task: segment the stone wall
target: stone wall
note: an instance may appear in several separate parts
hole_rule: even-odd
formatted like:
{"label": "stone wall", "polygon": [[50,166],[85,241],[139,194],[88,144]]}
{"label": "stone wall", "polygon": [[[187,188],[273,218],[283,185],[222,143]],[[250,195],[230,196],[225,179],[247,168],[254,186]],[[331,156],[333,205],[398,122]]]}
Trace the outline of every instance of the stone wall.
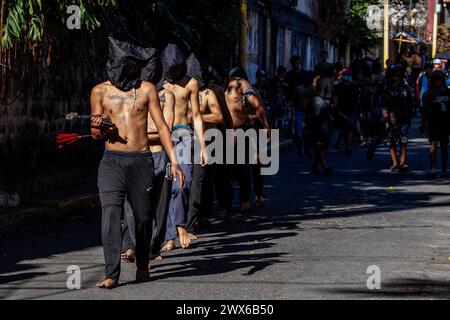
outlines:
{"label": "stone wall", "polygon": [[106,36],[101,34],[89,35],[78,32],[65,34],[57,40],[49,41],[32,50],[15,50],[14,52],[2,53],[0,62],[2,70],[0,82],[0,191],[17,192],[21,195],[58,189],[95,181],[98,163],[101,153],[101,147],[92,140],[82,141],[64,150],[59,150],[55,144],[56,133],[89,133],[89,123],[69,123],[64,118],[67,113],[75,111],[81,114],[89,114],[90,110],[89,101],[90,91],[95,84],[104,81],[104,67],[106,63]]}

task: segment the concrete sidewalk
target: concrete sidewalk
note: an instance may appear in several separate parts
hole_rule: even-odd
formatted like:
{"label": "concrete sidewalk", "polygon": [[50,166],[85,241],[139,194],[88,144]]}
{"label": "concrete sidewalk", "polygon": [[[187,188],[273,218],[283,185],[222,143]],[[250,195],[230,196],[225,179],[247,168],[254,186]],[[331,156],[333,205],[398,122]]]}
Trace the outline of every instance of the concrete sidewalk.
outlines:
{"label": "concrete sidewalk", "polygon": [[20,207],[15,209],[6,209],[6,211],[0,213],[0,235],[5,236],[14,234],[18,232],[30,229],[42,223],[48,223],[66,217],[86,214],[94,208],[99,206],[99,199],[96,185],[87,185],[80,187],[46,193],[32,195],[23,198]]}

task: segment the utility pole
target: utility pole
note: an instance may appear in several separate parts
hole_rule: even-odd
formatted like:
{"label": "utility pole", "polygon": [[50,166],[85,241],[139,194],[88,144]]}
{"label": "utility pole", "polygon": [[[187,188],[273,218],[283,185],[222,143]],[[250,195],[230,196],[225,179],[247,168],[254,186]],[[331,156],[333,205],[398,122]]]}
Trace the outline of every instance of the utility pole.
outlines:
{"label": "utility pole", "polygon": [[[347,43],[345,49],[345,60],[344,64],[345,66],[349,66],[351,63],[351,47],[350,43]],[[351,6],[351,0],[347,0],[346,7],[348,11],[350,10]]]}
{"label": "utility pole", "polygon": [[389,58],[389,0],[384,0],[384,26],[383,30],[384,38],[384,63],[386,69],[387,67],[386,62]]}
{"label": "utility pole", "polygon": [[436,0],[435,4],[434,13],[433,33],[432,53],[432,58],[436,57],[437,51],[437,45],[438,27],[439,15],[441,11],[441,5],[439,2],[439,0]]}
{"label": "utility pole", "polygon": [[247,73],[248,71],[248,54],[247,50],[248,44],[247,37],[248,39],[248,9],[247,0],[241,0],[241,15],[242,23],[241,21],[240,40],[240,59],[241,65]]}

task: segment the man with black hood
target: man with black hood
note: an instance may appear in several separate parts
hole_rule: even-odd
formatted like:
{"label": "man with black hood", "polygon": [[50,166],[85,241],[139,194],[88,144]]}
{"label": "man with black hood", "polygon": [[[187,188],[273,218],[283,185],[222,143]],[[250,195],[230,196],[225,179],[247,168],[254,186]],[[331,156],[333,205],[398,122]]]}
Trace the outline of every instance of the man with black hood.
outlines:
{"label": "man with black hood", "polygon": [[[157,91],[153,84],[140,80],[142,69],[155,55],[155,50],[143,48],[111,38],[109,40],[110,59],[107,66],[108,81],[98,85],[92,90],[91,99],[92,125],[92,135],[96,140],[105,139],[105,153],[99,168],[98,183],[102,212],[102,234],[106,267],[105,268],[105,278],[96,285],[103,289],[112,289],[118,286],[120,274],[121,250],[121,219],[126,195],[128,197],[135,217],[136,253],[137,270],[135,279],[139,282],[150,281],[149,264],[152,233],[152,215],[151,196],[154,184],[153,160],[148,143],[147,131],[149,114],[154,121],[161,138],[162,143],[172,163],[172,171],[175,178],[180,184],[184,184],[184,176],[177,162],[169,128],[164,120]],[[112,128],[103,126],[103,121],[106,117],[116,125]]]}
{"label": "man with black hood", "polygon": [[436,172],[437,156],[438,142],[441,148],[442,170],[441,178],[448,178],[448,149],[450,130],[449,131],[450,117],[450,90],[446,84],[446,77],[444,73],[440,71],[435,71],[431,74],[430,81],[430,86],[428,91],[426,91],[423,97],[423,114],[426,133],[428,134],[430,143],[430,151],[431,171],[428,176],[433,179],[437,177]]}
{"label": "man with black hood", "polygon": [[[253,88],[249,82],[247,74],[242,67],[236,67],[230,71],[226,92],[226,101],[232,117],[234,130],[240,129],[247,130],[255,121],[259,121],[262,127],[268,130],[268,138],[271,139],[271,128],[268,122],[262,100],[258,92]],[[240,186],[240,194],[241,212],[246,212],[250,210],[251,182],[251,168],[249,164],[241,165],[235,164],[233,170],[233,176],[238,182]],[[232,189],[226,193],[230,194],[228,197],[228,203],[224,209],[228,211],[231,209],[232,196]]]}
{"label": "man with black hood", "polygon": [[[206,163],[206,148],[204,136],[204,125],[201,113],[199,99],[200,84],[198,80],[187,75],[187,64],[185,56],[177,46],[173,44],[169,44],[163,52],[161,57],[163,65],[164,81],[164,88],[172,92],[175,97],[175,115],[172,136],[177,152],[177,156],[184,158],[179,161],[182,170],[186,178],[186,182],[182,187],[178,184],[173,184],[172,193],[167,223],[166,240],[166,245],[163,251],[170,251],[175,249],[175,241],[179,236],[182,249],[187,249],[190,245],[192,240],[192,236],[188,231],[188,217],[190,192],[192,181],[194,159],[203,167]],[[193,155],[192,151],[194,148],[194,135],[189,120],[189,107],[191,107],[195,133],[201,148],[200,155]]]}
{"label": "man with black hood", "polygon": [[[187,228],[191,235],[191,240],[196,240],[197,237],[194,235],[194,227],[197,223],[201,226],[207,225],[213,209],[214,203],[213,189],[214,189],[213,165],[207,165],[203,166],[199,164],[194,164],[193,171],[193,177],[189,201],[188,220]],[[200,63],[194,53],[187,59],[187,75],[198,80],[200,84],[199,100],[202,117],[206,130],[213,129],[218,129],[219,125],[223,124],[224,119],[218,99],[214,91],[207,85],[203,79],[203,73]]]}

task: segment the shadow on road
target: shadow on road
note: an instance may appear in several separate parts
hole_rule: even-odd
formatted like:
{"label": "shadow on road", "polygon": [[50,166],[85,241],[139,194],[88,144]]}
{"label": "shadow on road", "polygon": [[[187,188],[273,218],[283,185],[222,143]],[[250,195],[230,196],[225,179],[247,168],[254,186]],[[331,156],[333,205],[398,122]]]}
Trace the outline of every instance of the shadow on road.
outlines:
{"label": "shadow on road", "polygon": [[395,280],[383,285],[381,290],[351,290],[341,289],[333,290],[332,293],[338,294],[353,295],[357,298],[363,298],[369,296],[373,298],[409,299],[424,299],[428,298],[437,299],[450,299],[450,281],[445,280],[440,281],[425,279],[397,279]]}
{"label": "shadow on road", "polygon": [[[215,222],[209,231],[202,235],[197,247],[186,251],[176,251],[168,255],[166,261],[154,267],[154,281],[172,278],[226,274],[238,270],[246,270],[244,275],[253,275],[273,265],[287,262],[282,259],[289,253],[277,251],[277,244],[281,239],[294,238],[299,241],[298,235],[302,230],[302,223],[311,220],[321,220],[378,214],[395,214],[410,209],[447,207],[450,203],[449,183],[445,181],[432,183],[424,178],[428,157],[423,144],[417,143],[412,146],[411,153],[418,157],[411,162],[415,172],[403,175],[396,175],[384,170],[387,165],[386,155],[382,153],[370,164],[366,162],[362,151],[357,151],[352,159],[338,153],[331,153],[331,162],[337,170],[331,178],[318,177],[308,174],[308,164],[298,164],[293,153],[283,156],[281,170],[278,176],[266,180],[268,201],[266,206],[253,210],[249,215],[231,215]],[[33,264],[34,260],[77,251],[100,246],[100,225],[98,210],[92,217],[61,222],[54,226],[3,241],[1,245],[0,284],[5,284],[32,279],[44,275],[34,270],[40,266]],[[449,297],[449,282],[437,282],[418,279],[408,279],[385,285],[384,289],[379,292],[380,296],[415,296],[425,294],[437,297]],[[341,293],[367,294],[363,291],[343,291]],[[390,227],[403,228],[399,225]]]}

